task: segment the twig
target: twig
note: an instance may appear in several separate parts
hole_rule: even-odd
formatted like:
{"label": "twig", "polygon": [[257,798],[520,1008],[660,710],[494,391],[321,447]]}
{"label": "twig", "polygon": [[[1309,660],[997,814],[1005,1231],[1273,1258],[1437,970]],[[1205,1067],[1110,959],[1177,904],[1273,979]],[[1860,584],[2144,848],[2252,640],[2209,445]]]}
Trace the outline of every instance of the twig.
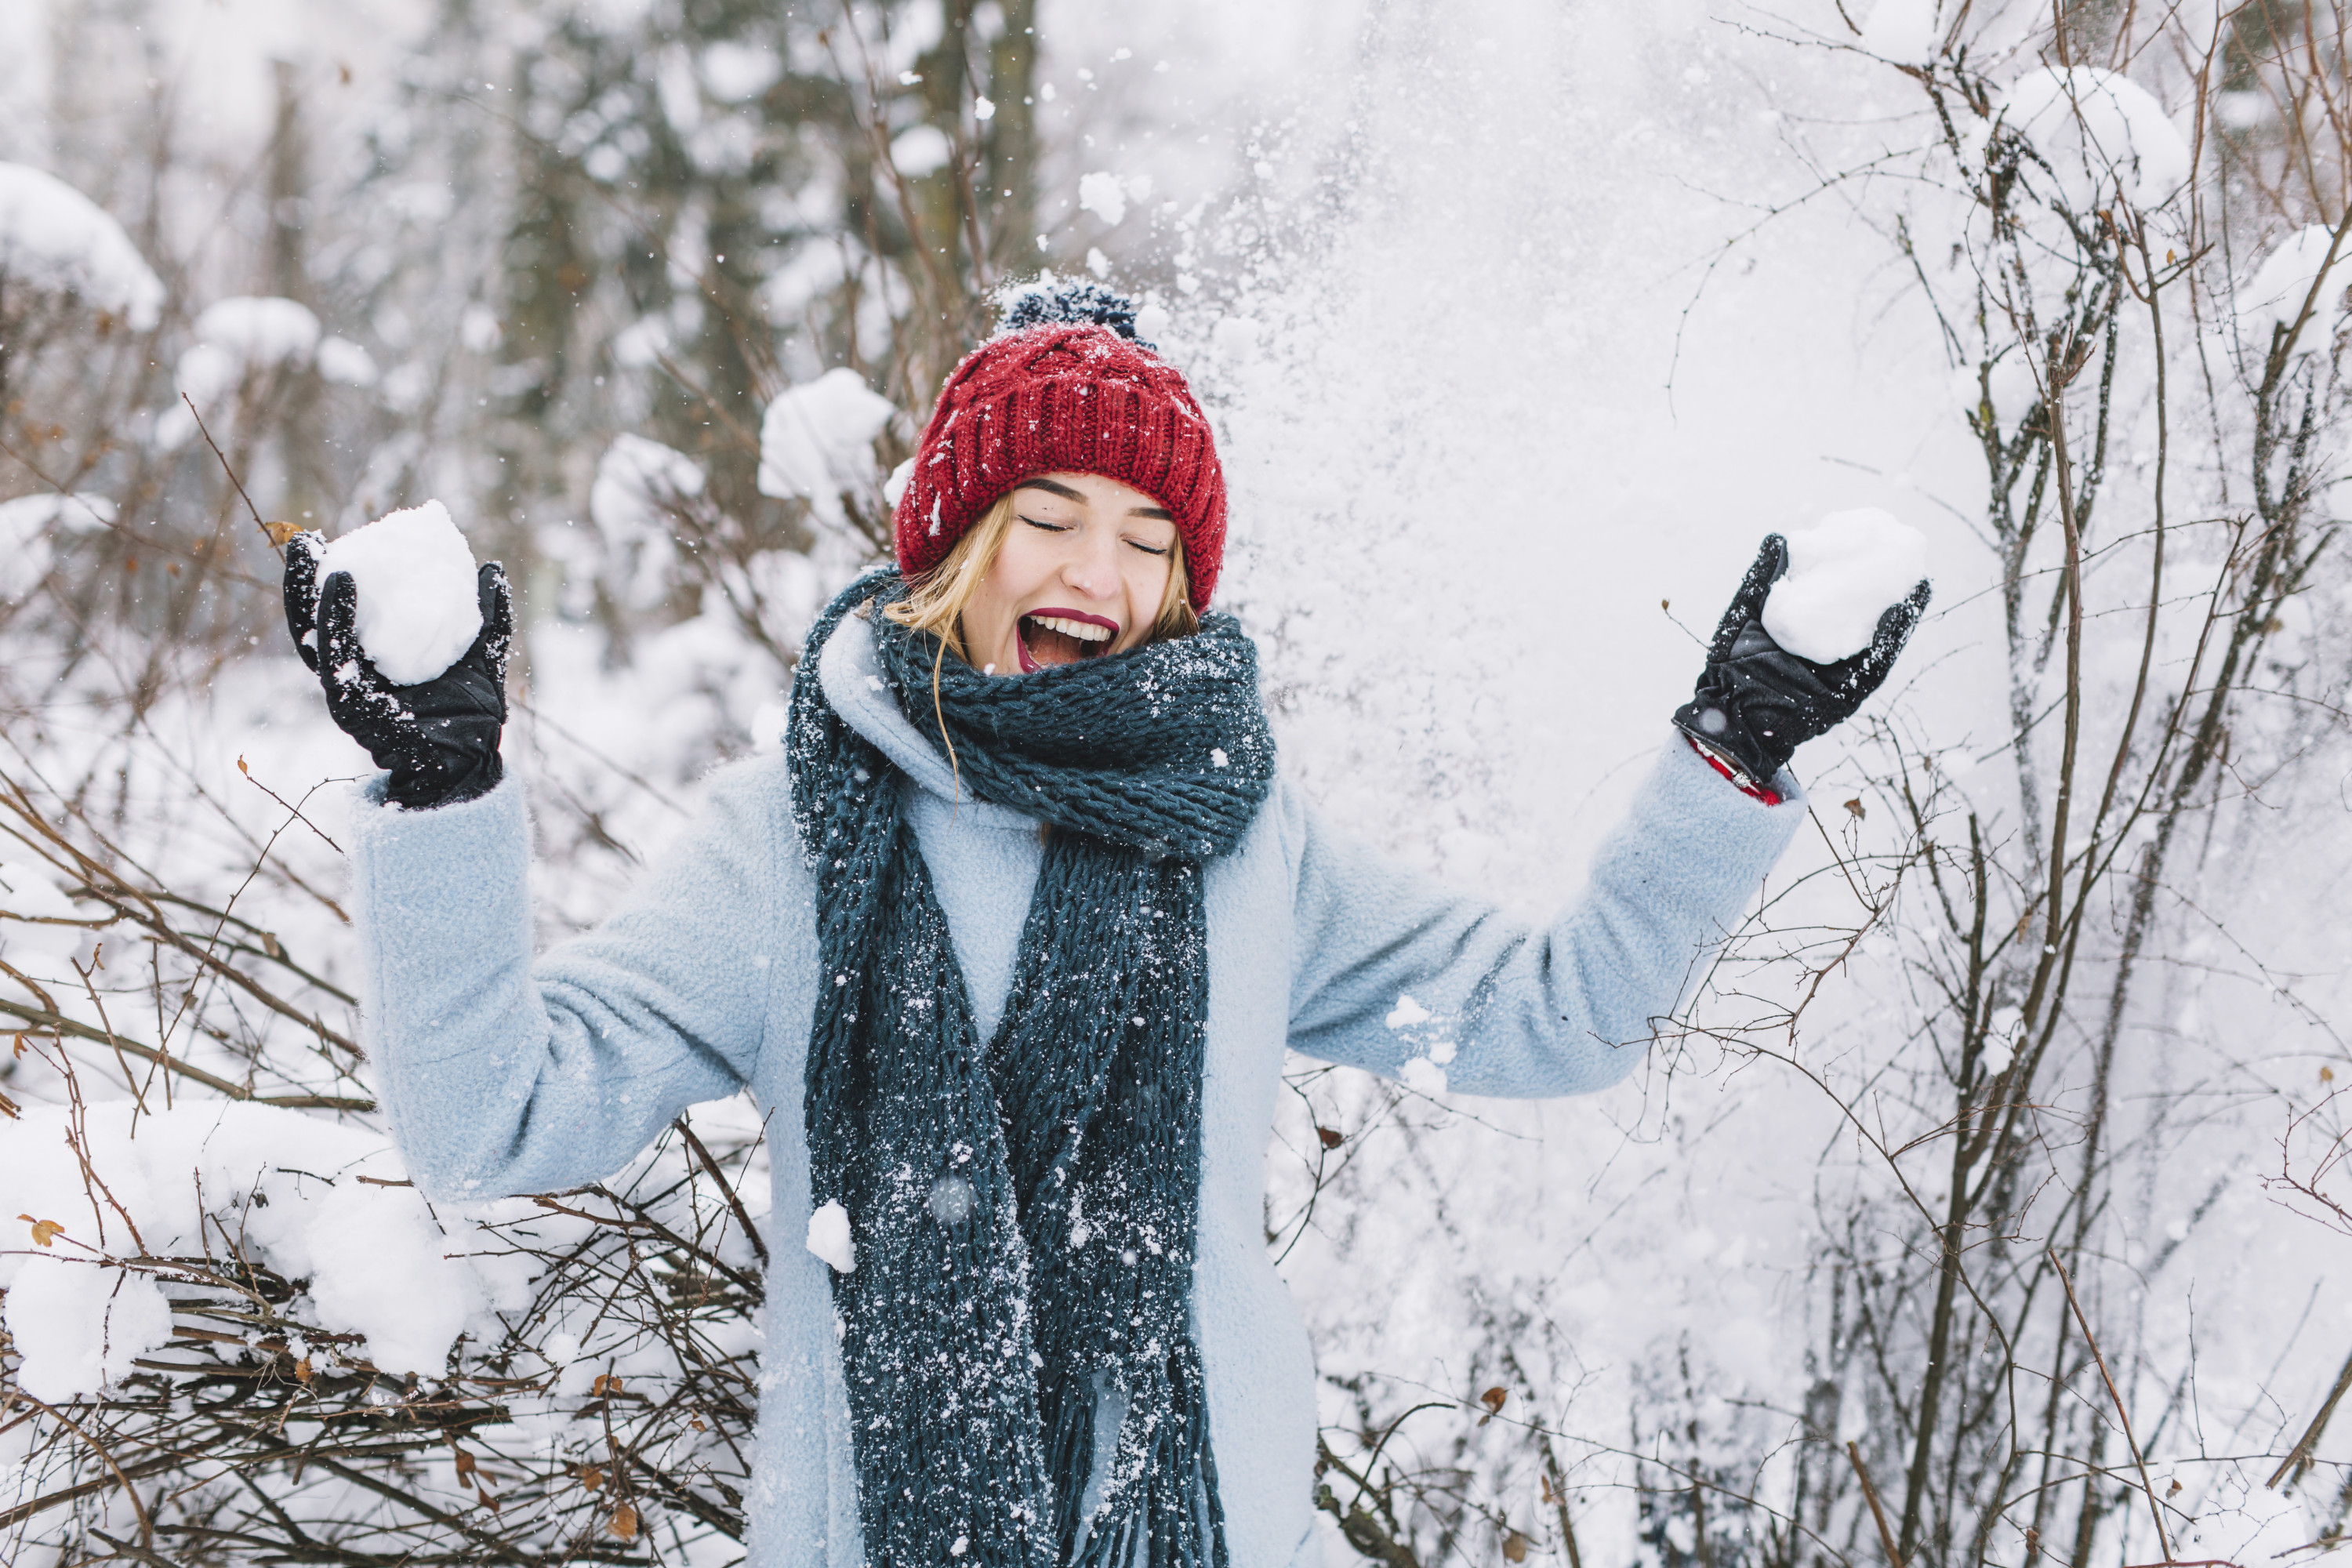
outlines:
{"label": "twig", "polygon": [[274,527],[264,520],[217,443],[211,436],[191,398],[183,391],[182,396],[205,439],[221,464],[226,476],[247,506],[257,528],[274,549],[282,551],[285,537],[295,531],[289,524],[280,523]]}
{"label": "twig", "polygon": [[2053,1266],[2064,1288],[2072,1312],[2084,1334],[2113,1401],[2156,1526],[2160,1551],[2167,1564],[2174,1561],[2159,1503],[2140,1449],[2134,1436],[2123,1400],[2077,1297],[2071,1278],[2053,1248],[2045,1246],[2045,1255]]}
{"label": "twig", "polygon": [[2352,1385],[2352,1356],[2347,1358],[2329,1394],[2286,1458],[2266,1482],[2266,1488],[2276,1489],[2294,1471],[2296,1480],[2309,1466],[2311,1454],[2341,1400]]}
{"label": "twig", "polygon": [[1902,1568],[1902,1561],[1874,1485],[1859,1453],[1857,1444],[1850,1438],[1845,1445],[1849,1458],[1863,1489],[1891,1568]]}
{"label": "twig", "polygon": [[768,1249],[759,1231],[752,1223],[733,1185],[730,1183],[714,1158],[691,1129],[685,1115],[681,1114],[674,1124],[690,1149],[719,1184],[734,1215],[763,1268],[770,1263]]}

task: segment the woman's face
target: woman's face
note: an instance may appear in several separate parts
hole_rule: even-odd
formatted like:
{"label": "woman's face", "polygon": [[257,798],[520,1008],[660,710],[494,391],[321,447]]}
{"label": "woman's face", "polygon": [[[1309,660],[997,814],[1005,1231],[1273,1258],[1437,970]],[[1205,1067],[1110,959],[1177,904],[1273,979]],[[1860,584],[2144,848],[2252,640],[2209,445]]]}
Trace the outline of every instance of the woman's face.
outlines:
{"label": "woman's face", "polygon": [[987,674],[1012,675],[1125,651],[1147,640],[1167,592],[1177,535],[1170,514],[1152,498],[1119,481],[1097,475],[1059,472],[1027,479],[1013,492],[1014,516],[994,563],[962,614],[961,633],[971,664]]}

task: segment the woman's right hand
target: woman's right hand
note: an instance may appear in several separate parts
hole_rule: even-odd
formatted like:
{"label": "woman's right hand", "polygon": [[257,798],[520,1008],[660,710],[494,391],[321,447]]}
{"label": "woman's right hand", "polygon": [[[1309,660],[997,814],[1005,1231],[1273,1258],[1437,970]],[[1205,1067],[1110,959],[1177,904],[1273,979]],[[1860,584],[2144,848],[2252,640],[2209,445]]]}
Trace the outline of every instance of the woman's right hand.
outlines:
{"label": "woman's right hand", "polygon": [[320,533],[297,532],[286,544],[284,602],[289,629],[305,663],[320,675],[331,718],[391,774],[385,799],[406,809],[423,809],[486,795],[503,776],[498,743],[506,712],[504,681],[511,632],[510,591],[497,562],[481,564],[477,574],[483,629],[463,656],[439,677],[412,686],[394,686],[381,675],[360,645],[355,627],[357,584],[350,574],[338,572],[318,581]]}

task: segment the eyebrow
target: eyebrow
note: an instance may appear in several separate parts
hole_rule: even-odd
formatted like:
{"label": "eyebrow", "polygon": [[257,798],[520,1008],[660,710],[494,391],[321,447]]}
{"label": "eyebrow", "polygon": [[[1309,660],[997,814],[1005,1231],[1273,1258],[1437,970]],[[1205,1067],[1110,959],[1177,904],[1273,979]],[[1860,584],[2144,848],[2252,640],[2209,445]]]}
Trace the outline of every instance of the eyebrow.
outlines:
{"label": "eyebrow", "polygon": [[[1076,489],[1046,478],[1039,477],[1024,480],[1016,489],[1036,489],[1079,504],[1088,504],[1089,498]],[[1130,509],[1127,514],[1131,517],[1172,521],[1171,514],[1158,506],[1142,506]]]}

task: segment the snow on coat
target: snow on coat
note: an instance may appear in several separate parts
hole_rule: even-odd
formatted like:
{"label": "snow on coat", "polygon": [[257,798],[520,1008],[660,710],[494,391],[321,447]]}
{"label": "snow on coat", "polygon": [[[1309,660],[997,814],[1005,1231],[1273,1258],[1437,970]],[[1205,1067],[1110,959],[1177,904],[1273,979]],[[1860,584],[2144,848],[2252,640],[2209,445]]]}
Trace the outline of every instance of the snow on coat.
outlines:
{"label": "snow on coat", "polygon": [[[1207,870],[1211,995],[1193,1309],[1233,1561],[1240,1568],[1314,1561],[1315,1379],[1306,1331],[1263,1245],[1263,1167],[1286,1047],[1433,1089],[1521,1098],[1589,1092],[1618,1081],[1788,844],[1804,810],[1791,780],[1778,781],[1791,804],[1769,808],[1731,788],[1676,739],[1595,861],[1588,889],[1548,927],[1529,928],[1479,900],[1452,894],[1332,831],[1291,784],[1280,784],[1239,847]],[[528,884],[530,835],[520,783],[431,812],[358,808],[353,855],[372,1047],[396,1136],[416,1181],[432,1195],[465,1199],[560,1189],[601,1178],[626,1163],[685,1108],[749,1089],[768,1115],[776,1227],[788,1235],[812,1212],[802,1110],[806,1042],[817,991],[813,882],[793,827],[783,758],[772,753],[723,771],[696,826],[607,922],[533,961]],[[770,1264],[750,1560],[757,1568],[848,1568],[864,1561],[828,1264],[803,1247],[778,1247]],[[913,815],[984,1039],[1000,1018],[1043,848],[1033,818],[956,795],[950,766],[898,711],[877,678],[870,627],[850,618],[823,651],[818,677],[839,712],[908,775]]]}

